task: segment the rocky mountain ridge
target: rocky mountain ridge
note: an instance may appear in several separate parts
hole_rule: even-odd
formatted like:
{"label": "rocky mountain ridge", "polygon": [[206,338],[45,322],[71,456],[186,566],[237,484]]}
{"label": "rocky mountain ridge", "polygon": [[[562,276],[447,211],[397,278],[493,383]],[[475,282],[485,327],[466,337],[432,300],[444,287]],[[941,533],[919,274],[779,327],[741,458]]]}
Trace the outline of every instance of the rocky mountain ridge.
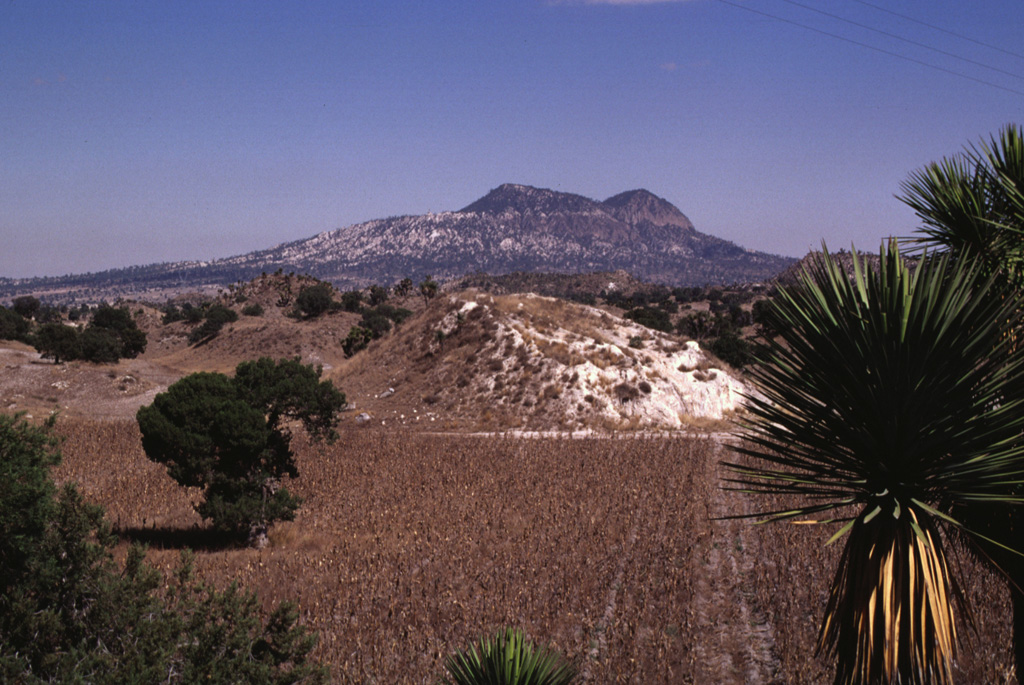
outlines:
{"label": "rocky mountain ridge", "polygon": [[44,279],[0,279],[0,299],[27,292],[51,292],[92,289],[96,295],[119,289],[122,296],[143,297],[168,290],[199,289],[226,285],[278,269],[310,274],[345,288],[377,283],[390,284],[408,276],[417,279],[429,274],[444,280],[474,273],[502,274],[515,271],[573,273],[625,270],[639,278],[674,285],[692,285],[767,280],[796,260],[748,250],[728,241],[700,233],[677,207],[645,190],[626,191],[601,202],[575,194],[505,183],[461,210],[372,220],[247,254],[206,262],[177,262],[115,270],[96,274]]}

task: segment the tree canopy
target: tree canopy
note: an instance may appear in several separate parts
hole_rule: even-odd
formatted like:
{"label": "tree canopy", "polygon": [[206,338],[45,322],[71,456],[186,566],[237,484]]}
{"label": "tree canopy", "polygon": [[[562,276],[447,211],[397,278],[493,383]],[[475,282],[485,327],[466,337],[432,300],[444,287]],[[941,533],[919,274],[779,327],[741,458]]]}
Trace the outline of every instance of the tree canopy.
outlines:
{"label": "tree canopy", "polygon": [[336,440],[337,414],[345,404],[345,397],[328,381],[320,381],[321,370],[292,359],[275,361],[265,358],[239,364],[234,377],[206,372],[192,374],[175,383],[136,413],[147,457],[167,466],[170,477],[185,486],[204,487],[204,499],[196,510],[217,529],[241,537],[247,534],[254,545],[265,543],[267,529],[274,521],[291,520],[301,501],[281,485],[281,478],[299,476],[290,447],[291,434],[283,422],[299,421],[314,439]]}

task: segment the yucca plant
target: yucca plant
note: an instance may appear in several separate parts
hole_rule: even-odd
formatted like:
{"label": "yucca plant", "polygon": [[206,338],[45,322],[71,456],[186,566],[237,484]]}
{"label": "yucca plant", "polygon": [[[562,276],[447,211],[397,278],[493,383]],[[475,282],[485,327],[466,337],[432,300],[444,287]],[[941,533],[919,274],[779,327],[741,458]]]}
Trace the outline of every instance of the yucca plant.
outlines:
{"label": "yucca plant", "polygon": [[441,681],[447,685],[568,685],[574,682],[577,674],[575,666],[556,651],[545,646],[537,647],[519,629],[507,628],[491,636],[483,636],[466,650],[460,650],[446,659],[446,670],[450,678]]}
{"label": "yucca plant", "polygon": [[978,535],[962,522],[971,508],[1024,504],[1016,492],[1024,477],[1024,447],[1019,439],[1024,425],[1024,358],[1011,355],[1012,346],[1002,332],[1018,320],[1017,305],[977,261],[926,256],[911,270],[893,240],[882,251],[877,269],[867,267],[855,253],[852,277],[825,252],[804,273],[799,285],[781,290],[772,310],[773,325],[781,334],[764,349],[763,362],[750,372],[756,390],[747,402],[751,419],[740,432],[745,441],[735,450],[752,458],[749,463],[731,463],[731,487],[748,492],[791,495],[793,508],[761,514],[764,519],[837,524],[831,541],[846,539],[819,633],[818,650],[837,660],[836,683],[951,683],[957,632],[953,605],[961,595],[946,553],[951,532]]}
{"label": "yucca plant", "polygon": [[[1024,134],[1019,126],[1010,124],[990,139],[967,148],[961,153],[914,172],[902,186],[904,194],[900,199],[914,210],[923,223],[905,244],[912,250],[924,248],[948,254],[952,260],[979,260],[987,272],[992,274],[1006,286],[1006,297],[1020,303],[1024,296]],[[1014,612],[1014,650],[1017,674],[1024,673],[1024,558],[992,544],[981,544],[981,558],[998,566],[1009,576]],[[975,506],[967,517],[967,526],[1013,545],[1024,528],[1024,509],[1006,513]],[[1023,338],[1019,326],[1002,331],[1019,352]]]}
{"label": "yucca plant", "polygon": [[967,148],[960,154],[930,164],[914,173],[900,186],[904,194],[898,198],[913,209],[923,223],[905,244],[911,250],[924,248],[948,252],[955,259],[980,259],[986,269],[1000,274],[1019,289],[1024,285],[1024,197],[1024,134],[1019,126],[1010,124],[988,140]]}

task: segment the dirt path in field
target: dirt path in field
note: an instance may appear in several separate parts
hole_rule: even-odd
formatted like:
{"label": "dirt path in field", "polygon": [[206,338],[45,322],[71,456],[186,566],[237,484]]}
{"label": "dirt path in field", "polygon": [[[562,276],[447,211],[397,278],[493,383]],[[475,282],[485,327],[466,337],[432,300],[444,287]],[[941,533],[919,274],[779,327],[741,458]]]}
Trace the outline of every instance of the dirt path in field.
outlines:
{"label": "dirt path in field", "polygon": [[[760,541],[750,520],[713,520],[720,517],[748,513],[749,501],[744,497],[713,486],[707,503],[710,535],[704,554],[702,574],[697,581],[693,609],[698,627],[698,641],[694,646],[698,670],[696,682],[760,684],[777,682],[778,665],[773,653],[774,644],[772,626],[753,606],[752,581],[760,551]],[[718,440],[706,467],[708,483],[721,483],[724,469],[718,462],[728,456],[728,450]]]}

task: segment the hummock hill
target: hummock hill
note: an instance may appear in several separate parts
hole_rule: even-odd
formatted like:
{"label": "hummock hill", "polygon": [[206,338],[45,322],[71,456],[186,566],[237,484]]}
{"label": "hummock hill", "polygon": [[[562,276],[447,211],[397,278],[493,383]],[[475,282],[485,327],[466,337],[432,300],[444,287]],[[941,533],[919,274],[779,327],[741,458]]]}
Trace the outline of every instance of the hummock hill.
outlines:
{"label": "hummock hill", "polygon": [[159,299],[170,292],[213,289],[278,270],[312,275],[343,288],[394,283],[408,276],[417,280],[428,274],[443,280],[481,272],[493,275],[521,272],[582,273],[623,270],[643,280],[681,286],[766,281],[796,260],[745,249],[734,243],[698,232],[688,218],[673,204],[643,189],[621,193],[601,202],[574,194],[507,183],[460,210],[425,215],[392,217],[365,222],[248,254],[206,262],[178,262],[135,267],[85,275],[42,279],[0,279],[0,299],[26,293],[99,297],[123,296],[139,299]]}

